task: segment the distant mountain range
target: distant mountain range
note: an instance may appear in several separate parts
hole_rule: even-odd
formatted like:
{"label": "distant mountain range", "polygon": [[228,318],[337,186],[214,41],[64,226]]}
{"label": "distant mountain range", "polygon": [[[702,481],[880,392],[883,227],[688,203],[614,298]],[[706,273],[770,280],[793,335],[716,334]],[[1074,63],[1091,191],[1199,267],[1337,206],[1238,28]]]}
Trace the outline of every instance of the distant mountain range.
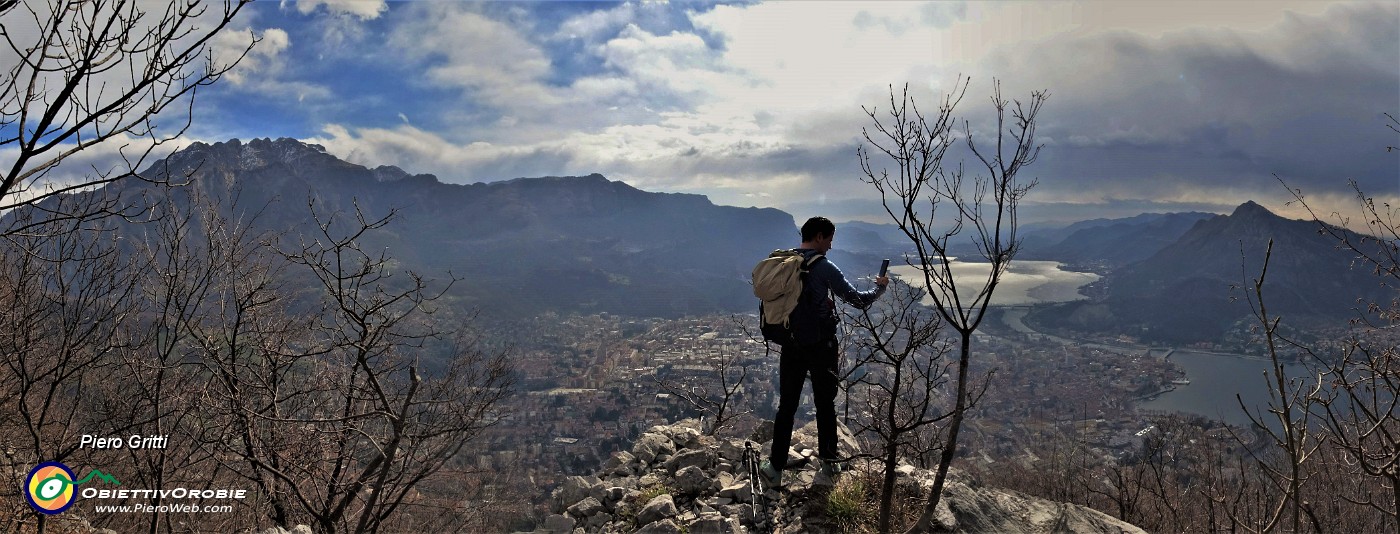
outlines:
{"label": "distant mountain range", "polygon": [[[554,311],[673,317],[718,312],[751,312],[757,307],[747,280],[754,263],[773,250],[797,245],[797,221],[781,210],[717,206],[701,195],[645,192],[599,175],[533,178],[465,185],[446,184],[427,174],[414,175],[392,166],[369,168],[339,160],[320,147],[289,139],[234,141],[211,144],[195,143],[144,171],[147,176],[191,182],[171,193],[170,203],[185,204],[193,194],[225,199],[236,190],[241,210],[260,213],[256,224],[294,238],[316,234],[307,199],[325,210],[351,214],[358,205],[371,219],[398,211],[392,224],[363,236],[363,245],[372,250],[386,249],[402,268],[442,279],[450,272],[460,279],[451,301],[504,320]],[[1229,288],[1256,274],[1266,240],[1276,239],[1269,283],[1271,309],[1287,318],[1342,317],[1358,306],[1356,298],[1377,299],[1386,293],[1365,270],[1350,268],[1352,257],[1317,232],[1316,223],[1283,219],[1250,202],[1228,216],[1197,213],[1147,214],[1126,219],[1086,221],[1062,228],[1026,227],[1022,259],[1048,259],[1106,274],[1088,290],[1094,298],[1036,313],[1044,322],[1081,330],[1121,332],[1173,340],[1212,339],[1249,315],[1241,293]],[[836,247],[829,256],[854,279],[875,273],[880,258],[895,258],[908,249],[903,234],[891,225],[839,222]],[[110,185],[104,192],[130,196],[154,193],[152,184],[130,179]]]}
{"label": "distant mountain range", "polygon": [[[293,235],[315,236],[307,198],[313,198],[325,210],[337,210],[350,217],[357,205],[372,219],[398,210],[394,222],[363,237],[372,251],[384,248],[404,267],[441,280],[450,272],[461,280],[452,292],[457,302],[496,317],[530,316],[546,311],[609,312],[640,316],[667,316],[757,309],[747,280],[754,264],[774,249],[796,245],[795,221],[781,210],[717,206],[701,195],[645,192],[599,175],[533,178],[466,185],[445,184],[428,174],[412,175],[395,167],[368,168],[339,160],[319,147],[290,139],[234,141],[211,144],[195,143],[144,171],[150,177],[190,175],[190,184],[173,192],[173,202],[182,203],[194,192],[223,199],[236,187],[241,210],[262,212],[256,224]],[[123,195],[137,195],[152,189],[146,182],[130,180],[109,186]]]}
{"label": "distant mountain range", "polygon": [[1140,261],[1115,269],[1090,288],[1094,299],[1038,310],[1033,317],[1044,323],[1078,330],[1127,333],[1151,340],[1181,342],[1217,340],[1228,331],[1253,323],[1246,293],[1259,273],[1268,241],[1274,241],[1264,292],[1270,314],[1296,326],[1307,326],[1317,320],[1333,326],[1365,309],[1365,301],[1388,300],[1394,291],[1383,287],[1366,268],[1352,266],[1356,253],[1341,249],[1333,238],[1319,234],[1318,222],[1284,219],[1251,201],[1239,206],[1233,213],[1198,220],[1178,239]]}
{"label": "distant mountain range", "polygon": [[1196,212],[1158,214],[1148,213],[1128,218],[1112,219],[1096,219],[1078,222],[1065,227],[1023,232],[1023,250],[1019,258],[1030,260],[1051,260],[1098,271],[1110,270],[1146,259],[1176,241],[1199,221],[1217,216],[1216,214]]}
{"label": "distant mountain range", "polygon": [[[1105,272],[1147,258],[1178,239],[1198,221],[1217,215],[1209,213],[1186,212],[1182,213],[1146,213],[1127,218],[1086,220],[1067,225],[1059,224],[1027,224],[1018,232],[1023,244],[1017,259],[1057,261],[1078,269]],[[897,255],[911,249],[906,236],[894,225],[853,221],[838,224],[837,247],[855,254],[869,254]],[[978,253],[967,238],[954,238],[950,243],[950,251],[954,256],[977,257]]]}

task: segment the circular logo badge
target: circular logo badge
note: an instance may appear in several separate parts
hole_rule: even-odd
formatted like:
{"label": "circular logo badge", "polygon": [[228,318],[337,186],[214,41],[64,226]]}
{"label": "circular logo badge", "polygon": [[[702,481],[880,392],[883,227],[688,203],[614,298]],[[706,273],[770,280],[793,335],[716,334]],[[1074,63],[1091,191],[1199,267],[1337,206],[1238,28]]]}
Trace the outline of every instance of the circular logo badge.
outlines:
{"label": "circular logo badge", "polygon": [[75,491],[74,474],[66,465],[56,462],[45,462],[32,469],[26,480],[26,496],[30,504],[37,510],[46,514],[57,514],[63,512],[73,504]]}

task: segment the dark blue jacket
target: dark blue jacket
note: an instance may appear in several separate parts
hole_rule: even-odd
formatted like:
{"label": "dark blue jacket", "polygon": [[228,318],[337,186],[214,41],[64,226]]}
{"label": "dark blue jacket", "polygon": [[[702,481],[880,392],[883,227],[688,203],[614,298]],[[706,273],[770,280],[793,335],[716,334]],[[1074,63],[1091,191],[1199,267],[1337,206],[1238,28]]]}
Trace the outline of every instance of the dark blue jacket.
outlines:
{"label": "dark blue jacket", "polygon": [[[836,319],[835,304],[832,295],[860,309],[865,309],[875,302],[886,288],[878,286],[874,289],[862,292],[857,290],[845,277],[841,270],[827,258],[814,264],[804,284],[804,292],[811,291],[809,298],[819,295],[819,305],[822,316],[832,321]],[[817,252],[815,249],[797,249],[797,251],[807,257]]]}

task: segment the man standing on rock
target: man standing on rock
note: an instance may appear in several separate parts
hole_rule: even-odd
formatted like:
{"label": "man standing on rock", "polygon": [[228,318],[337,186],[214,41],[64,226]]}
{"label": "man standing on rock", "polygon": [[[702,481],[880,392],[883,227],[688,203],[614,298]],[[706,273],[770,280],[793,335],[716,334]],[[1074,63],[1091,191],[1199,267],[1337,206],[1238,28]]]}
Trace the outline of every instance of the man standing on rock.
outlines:
{"label": "man standing on rock", "polygon": [[[803,282],[803,292],[791,316],[794,329],[799,324],[813,324],[818,331],[811,335],[793,337],[815,339],[808,343],[794,341],[782,344],[779,377],[780,403],[774,422],[774,436],[769,460],[763,462],[760,469],[769,487],[780,485],[782,472],[786,468],[794,418],[799,404],[802,387],[809,374],[811,378],[818,431],[818,455],[822,462],[822,469],[830,476],[839,473],[836,419],[834,403],[838,388],[839,353],[836,335],[838,321],[833,294],[851,305],[861,309],[868,308],[885,290],[888,280],[886,276],[876,278],[876,288],[865,292],[858,291],[845,277],[839,268],[823,256],[812,264]],[[801,226],[802,243],[797,250],[806,260],[817,254],[823,255],[831,249],[835,231],[835,224],[823,217],[812,217]],[[795,320],[801,314],[809,314],[816,320]]]}

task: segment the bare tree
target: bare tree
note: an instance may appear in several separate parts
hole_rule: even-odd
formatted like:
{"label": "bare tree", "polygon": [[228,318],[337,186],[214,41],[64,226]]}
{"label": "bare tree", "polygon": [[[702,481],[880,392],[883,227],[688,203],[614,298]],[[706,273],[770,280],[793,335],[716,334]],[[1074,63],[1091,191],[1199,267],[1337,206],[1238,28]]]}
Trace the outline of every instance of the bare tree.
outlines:
{"label": "bare tree", "polygon": [[[1395,115],[1386,112],[1385,116],[1387,117],[1388,121],[1386,127],[1400,135],[1400,119]],[[1400,147],[1394,146],[1387,146],[1386,149],[1389,152],[1400,150]]]}
{"label": "bare tree", "polygon": [[[148,341],[142,350],[125,353],[118,387],[126,392],[120,411],[107,418],[134,421],[145,435],[170,436],[164,448],[126,450],[131,464],[141,467],[129,476],[146,487],[196,486],[223,483],[233,478],[233,472],[219,464],[216,454],[201,445],[200,432],[205,413],[201,397],[213,362],[201,360],[214,340],[209,325],[225,324],[224,317],[237,312],[250,317],[268,317],[263,310],[276,300],[274,291],[244,290],[241,295],[254,295],[253,300],[236,300],[238,283],[247,288],[267,288],[279,273],[268,258],[263,241],[272,235],[255,228],[261,212],[245,209],[235,186],[226,191],[212,193],[203,188],[166,188],[153,214],[155,220],[129,228],[127,238],[134,242],[131,252],[143,272],[142,297],[148,310],[142,320]],[[206,529],[235,529],[257,519],[252,507],[224,517],[172,512],[149,514],[145,531],[153,533],[182,523]],[[267,339],[267,332],[248,329],[231,334],[249,339]],[[158,507],[164,499],[158,494],[149,503]],[[203,334],[198,342],[191,337],[193,333]]]}
{"label": "bare tree", "polygon": [[[1035,91],[1027,104],[1002,99],[999,83],[994,83],[992,102],[997,116],[994,147],[979,144],[966,120],[962,125],[966,146],[979,164],[971,184],[966,183],[963,166],[947,167],[942,161],[955,140],[955,108],[965,93],[970,80],[959,79],[931,119],[921,112],[906,88],[900,97],[890,88],[890,108],[884,118],[873,108],[864,108],[873,123],[873,130],[863,129],[864,144],[857,150],[864,180],[878,190],[887,213],[915,247],[916,255],[906,261],[919,268],[938,312],[960,338],[958,367],[953,376],[955,383],[954,404],[941,457],[928,503],[914,530],[925,531],[933,527],[935,512],[950,466],[957,453],[958,435],[975,389],[968,381],[972,334],[981,324],[996,288],[1021,245],[1017,235],[1017,206],[1036,182],[1021,183],[1016,177],[1038,157],[1040,146],[1035,144],[1036,119],[1049,92]],[[951,261],[955,255],[950,248],[957,236],[965,236],[990,270],[978,284],[954,279]],[[871,155],[882,157],[894,169],[878,167]]]}
{"label": "bare tree", "polygon": [[[256,41],[250,34],[245,48],[215,55],[212,44],[249,0],[229,0],[213,3],[198,0],[149,4],[138,0],[49,0],[45,2],[0,2],[0,65],[6,65],[0,85],[0,149],[14,152],[13,161],[0,171],[0,211],[138,175],[140,168],[156,148],[179,137],[190,125],[195,94],[199,88],[216,82],[239,62]],[[93,167],[85,179],[49,181],[48,174],[70,156],[110,141],[124,142],[118,151],[122,163],[106,168]],[[104,214],[131,214],[113,198],[107,203],[86,206],[88,212],[50,211],[49,216],[80,218]]]}
{"label": "bare tree", "polygon": [[1341,356],[1330,364],[1326,378],[1330,387],[1319,391],[1316,400],[1333,444],[1341,453],[1340,468],[1353,476],[1377,481],[1379,487],[1362,487],[1353,492],[1338,493],[1342,498],[1385,516],[1390,526],[1400,533],[1400,423],[1394,415],[1400,402],[1400,379],[1393,370],[1400,364],[1400,356],[1393,341],[1380,343],[1375,339],[1360,338],[1350,343]]}
{"label": "bare tree", "polygon": [[[1311,475],[1309,462],[1320,446],[1317,437],[1312,431],[1313,420],[1311,406],[1321,388],[1320,377],[1289,377],[1280,359],[1279,344],[1286,342],[1278,331],[1281,318],[1269,315],[1264,290],[1273,244],[1272,238],[1267,244],[1258,278],[1253,279],[1247,299],[1256,318],[1270,359],[1270,368],[1264,372],[1270,396],[1267,416],[1247,406],[1240,395],[1236,396],[1241,408],[1257,428],[1262,429],[1271,443],[1282,454],[1280,463],[1255,455],[1256,461],[1278,493],[1277,502],[1259,525],[1244,524],[1245,528],[1262,532],[1275,530],[1285,518],[1289,518],[1290,530],[1297,532],[1303,527],[1304,514],[1314,517],[1303,494],[1303,487]],[[1282,427],[1276,431],[1270,422],[1276,422]],[[1321,525],[1313,524],[1314,528],[1321,530]]]}
{"label": "bare tree", "polygon": [[926,308],[920,302],[925,292],[901,282],[892,282],[890,296],[868,309],[857,311],[845,307],[846,321],[857,333],[846,336],[857,356],[850,369],[864,371],[861,375],[848,380],[847,394],[849,399],[853,392],[862,402],[861,416],[856,424],[858,433],[870,432],[876,436],[880,449],[879,458],[884,468],[881,488],[878,529],[883,533],[891,530],[898,462],[901,455],[921,456],[931,451],[922,450],[923,443],[915,439],[925,428],[939,424],[950,417],[944,392],[952,365],[947,355],[952,351],[948,341],[940,336],[942,321],[936,311]]}
{"label": "bare tree", "polygon": [[391,259],[383,253],[371,254],[359,247],[360,237],[387,224],[390,217],[370,220],[357,211],[351,220],[316,215],[320,234],[279,253],[289,267],[298,268],[321,296],[321,306],[297,313],[312,318],[304,327],[273,314],[268,324],[258,320],[258,314],[237,312],[239,305],[263,306],[278,294],[274,287],[242,275],[234,280],[229,298],[235,306],[207,331],[191,333],[194,340],[203,340],[210,372],[208,419],[222,425],[205,430],[204,443],[239,461],[238,474],[256,484],[269,501],[272,519],[284,523],[305,517],[321,532],[394,530],[408,526],[394,523],[400,511],[445,506],[426,499],[421,492],[449,467],[472,439],[498,419],[494,408],[510,387],[509,369],[503,354],[482,352],[470,335],[450,335],[433,315],[442,292],[430,290],[428,281],[410,272],[402,282],[390,271]]}
{"label": "bare tree", "polygon": [[[1394,332],[1396,320],[1400,318],[1400,299],[1393,298],[1388,302],[1367,302],[1366,313],[1354,321],[1355,328],[1350,337],[1337,345],[1334,353],[1320,355],[1309,347],[1298,347],[1322,367],[1317,387],[1312,388],[1309,400],[1328,431],[1328,436],[1340,457],[1332,464],[1344,474],[1371,482],[1334,496],[1386,518],[1385,528],[1400,532],[1400,421],[1394,413],[1400,402],[1400,379],[1395,371],[1400,361],[1400,340]],[[1301,190],[1288,188],[1295,202],[1303,206],[1318,223],[1319,233],[1330,237],[1366,265],[1389,287],[1400,285],[1400,209],[1367,195],[1355,181],[1349,181],[1360,210],[1361,223],[1354,232],[1349,218],[1336,211],[1328,218],[1336,224],[1327,224],[1307,202]],[[1400,119],[1386,112],[1386,128],[1400,135]],[[1387,146],[1387,152],[1396,151],[1395,146]]]}
{"label": "bare tree", "polygon": [[[123,352],[140,346],[143,340],[136,322],[142,308],[137,270],[120,252],[114,235],[83,226],[73,220],[58,220],[35,225],[41,231],[31,235],[10,235],[0,243],[0,318],[0,395],[4,416],[0,418],[0,448],[4,451],[7,468],[2,471],[16,474],[40,461],[69,461],[88,451],[81,451],[79,435],[100,430],[118,434],[131,429],[130,422],[104,420],[101,391]],[[60,206],[85,209],[81,199],[60,198]],[[46,518],[28,509],[29,516],[42,532]],[[33,213],[9,213],[11,219],[24,219]],[[17,480],[4,491],[22,486]]]}

